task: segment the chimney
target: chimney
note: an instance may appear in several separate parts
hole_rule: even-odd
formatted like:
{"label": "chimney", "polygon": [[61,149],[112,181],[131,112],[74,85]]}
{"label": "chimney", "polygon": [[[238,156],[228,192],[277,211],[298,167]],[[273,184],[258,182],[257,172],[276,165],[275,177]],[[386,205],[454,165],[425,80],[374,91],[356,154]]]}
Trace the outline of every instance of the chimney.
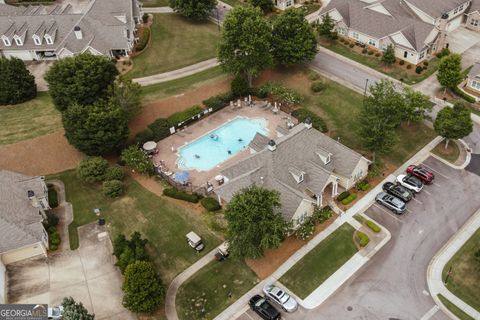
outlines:
{"label": "chimney", "polygon": [[304,122],[306,128],[308,129],[312,128],[312,123],[310,118],[306,118]]}
{"label": "chimney", "polygon": [[35,195],[34,191],[30,190],[28,190],[27,193],[28,199],[31,200],[33,199]]}
{"label": "chimney", "polygon": [[75,26],[74,28],[74,32],[77,39],[80,40],[83,38],[83,35],[80,27],[79,26]]}
{"label": "chimney", "polygon": [[447,35],[447,25],[449,17],[450,16],[446,13],[445,13],[441,16],[438,27],[439,31],[439,34],[437,42],[435,54],[441,51],[445,46]]}
{"label": "chimney", "polygon": [[270,140],[268,143],[267,148],[268,146],[268,150],[272,151],[272,152],[276,150],[276,144],[274,140]]}

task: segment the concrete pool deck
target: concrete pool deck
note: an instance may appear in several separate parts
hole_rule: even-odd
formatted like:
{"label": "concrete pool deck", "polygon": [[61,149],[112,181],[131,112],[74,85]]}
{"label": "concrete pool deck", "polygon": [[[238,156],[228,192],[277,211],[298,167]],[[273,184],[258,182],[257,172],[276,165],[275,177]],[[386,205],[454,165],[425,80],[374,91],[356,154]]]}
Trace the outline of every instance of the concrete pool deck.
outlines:
{"label": "concrete pool deck", "polygon": [[[289,115],[281,111],[275,114],[268,108],[264,108],[256,106],[252,107],[233,108],[228,106],[223,109],[204,118],[188,127],[179,134],[178,132],[158,142],[157,146],[159,153],[153,157],[154,164],[159,164],[161,159],[164,164],[170,171],[174,172],[185,169],[179,169],[177,165],[177,161],[179,157],[177,152],[179,148],[206,134],[207,133],[220,127],[229,121],[237,117],[258,118],[262,118],[266,120],[266,127],[268,130],[267,136],[271,138],[276,138],[276,129],[278,126],[286,128],[286,123]],[[207,181],[211,183],[216,187],[217,185],[213,178],[226,168],[251,154],[250,148],[246,148],[210,170],[206,171],[186,170],[190,172],[190,177],[189,181],[194,185],[199,186],[205,185]],[[291,117],[292,121],[296,124],[296,119]],[[172,146],[174,150],[172,153]]]}

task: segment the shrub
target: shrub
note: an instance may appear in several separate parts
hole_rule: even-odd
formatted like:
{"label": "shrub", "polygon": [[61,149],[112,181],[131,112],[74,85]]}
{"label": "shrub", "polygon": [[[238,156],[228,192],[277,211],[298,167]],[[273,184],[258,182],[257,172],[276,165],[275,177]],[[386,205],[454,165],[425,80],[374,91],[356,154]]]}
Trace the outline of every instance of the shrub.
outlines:
{"label": "shrub", "polygon": [[294,235],[295,233],[296,238],[303,240],[305,240],[312,236],[315,230],[315,224],[313,220],[314,219],[308,218],[307,220],[296,229]]}
{"label": "shrub", "polygon": [[417,66],[415,70],[416,73],[419,74],[423,71],[423,67],[421,66]]}
{"label": "shrub", "polygon": [[189,120],[196,115],[202,112],[203,110],[201,106],[195,105],[183,111],[177,112],[168,117],[167,120],[170,125],[171,126],[175,126],[187,120]]}
{"label": "shrub", "polygon": [[308,75],[308,79],[311,81],[315,81],[320,79],[320,75],[316,72],[314,71],[310,71]]}
{"label": "shrub", "polygon": [[368,55],[373,55],[374,53],[374,51],[372,50],[368,50]]}
{"label": "shrub", "polygon": [[325,88],[325,84],[323,82],[319,81],[316,81],[312,83],[310,88],[313,92],[317,93],[321,91]]}
{"label": "shrub", "polygon": [[352,43],[348,45],[350,46],[348,47],[353,48],[354,46],[354,44]]}
{"label": "shrub", "polygon": [[377,52],[376,54],[375,52],[375,57],[380,57],[381,55],[381,53]]}
{"label": "shrub", "polygon": [[[258,87],[260,88],[255,88],[252,90],[252,94],[256,96],[261,99],[263,99],[267,97],[268,95],[268,90],[265,89],[267,88],[262,87]],[[313,80],[310,78],[309,76],[310,80]]]}
{"label": "shrub", "polygon": [[119,180],[111,180],[103,182],[102,191],[104,195],[113,198],[121,196],[123,193],[123,182]]}
{"label": "shrub", "polygon": [[303,108],[299,108],[299,109],[294,110],[291,114],[301,122],[303,122],[308,118],[310,118],[313,127],[318,130],[324,133],[328,131],[328,129],[325,121],[320,117],[316,114],[307,109]]}
{"label": "shrub", "polygon": [[411,69],[412,67],[411,63],[410,65],[409,63],[406,67],[407,69]]}
{"label": "shrub", "polygon": [[48,230],[50,227],[54,227],[59,224],[59,219],[57,215],[55,213],[51,212],[47,212],[46,215],[47,219],[43,221],[44,228]]}
{"label": "shrub", "polygon": [[57,250],[61,242],[61,239],[59,234],[55,226],[50,226],[47,230],[49,238],[49,250],[53,251]]}
{"label": "shrub", "polygon": [[366,220],[365,223],[373,232],[377,233],[381,231],[381,229],[377,224],[370,220]]}
{"label": "shrub", "polygon": [[58,196],[56,191],[53,185],[48,185],[48,200],[50,208],[56,208],[58,205]]}
{"label": "shrub", "polygon": [[450,54],[450,50],[447,48],[443,48],[440,52],[435,55],[440,59],[445,56],[451,55]]}
{"label": "shrub", "polygon": [[363,180],[364,181],[357,182],[355,186],[357,190],[365,191],[369,189],[370,187],[369,183],[367,181]]}
{"label": "shrub", "polygon": [[144,28],[142,36],[136,45],[135,48],[136,51],[139,52],[143,50],[144,50],[148,43],[150,38],[150,29],[148,28]]}
{"label": "shrub", "polygon": [[216,199],[209,197],[204,197],[206,198],[202,198],[200,202],[205,209],[209,211],[217,211],[221,209],[221,207],[219,203]]}
{"label": "shrub", "polygon": [[142,19],[143,23],[147,23],[149,18],[149,14],[145,13],[144,13],[142,17]]}
{"label": "shrub", "polygon": [[341,202],[343,205],[347,205],[354,201],[357,197],[357,195],[353,193],[351,194],[346,198],[341,201]]}
{"label": "shrub", "polygon": [[369,242],[369,237],[364,233],[360,231],[356,231],[356,236],[360,246],[363,247],[365,247]]}
{"label": "shrub", "polygon": [[137,171],[142,174],[148,174],[150,175],[154,173],[155,168],[153,164],[143,150],[135,146],[130,146],[122,151],[121,157],[121,161],[123,162],[132,169]]}
{"label": "shrub", "polygon": [[149,128],[146,128],[146,129],[136,134],[135,138],[134,139],[134,143],[140,145],[144,145],[142,144],[148,141],[155,140],[153,131]]}
{"label": "shrub", "polygon": [[232,94],[236,97],[239,97],[248,95],[250,90],[248,82],[245,78],[240,75],[236,75],[233,79],[231,83],[231,90]]}
{"label": "shrub", "polygon": [[169,136],[170,134],[170,127],[171,127],[167,119],[162,118],[158,118],[152,123],[148,126],[148,129],[150,129],[152,133],[152,138],[149,140],[153,140],[157,141],[165,138]]}
{"label": "shrub", "polygon": [[423,64],[425,67],[429,65],[429,62],[428,61],[424,61]]}
{"label": "shrub", "polygon": [[341,193],[337,196],[337,201],[341,201],[345,199],[350,196],[350,192],[349,191],[345,191]]}
{"label": "shrub", "polygon": [[77,169],[77,177],[84,182],[92,183],[94,182],[98,182],[103,180],[107,169],[109,165],[107,160],[101,157],[87,157],[81,161]]}
{"label": "shrub", "polygon": [[116,255],[117,261],[115,264],[120,270],[123,274],[128,265],[136,261],[146,261],[151,260],[149,256],[146,249],[147,239],[142,239],[141,233],[134,231],[131,235],[130,240],[126,239],[125,235],[121,234],[118,234],[113,241],[113,255]]}
{"label": "shrub", "polygon": [[114,165],[114,166],[108,168],[105,175],[105,179],[104,180],[108,181],[113,180],[117,180],[122,181],[124,177],[124,171],[122,167],[118,165]]}
{"label": "shrub", "polygon": [[37,94],[37,88],[34,77],[26,67],[24,62],[17,58],[0,58],[0,105],[18,104],[35,98]]}
{"label": "shrub", "polygon": [[279,83],[273,82],[269,82],[261,86],[268,92],[272,95],[282,100],[282,102],[290,104],[298,104],[302,102],[303,101],[303,97],[295,91],[285,87]]}
{"label": "shrub", "polygon": [[470,103],[474,103],[476,102],[475,98],[472,97],[464,92],[459,88],[457,87],[453,87],[455,88],[451,88],[454,94],[462,98],[468,102]]}
{"label": "shrub", "polygon": [[230,101],[232,101],[234,98],[233,94],[230,92],[227,93],[221,94],[211,97],[207,99],[202,102],[207,108],[212,108],[214,112],[228,105]]}
{"label": "shrub", "polygon": [[363,54],[365,54],[369,51],[365,48],[363,48],[362,51]]}
{"label": "shrub", "polygon": [[163,190],[163,194],[166,196],[173,198],[190,202],[195,203],[199,202],[199,196],[196,194],[191,194],[181,191],[179,191],[173,188],[167,188]]}
{"label": "shrub", "polygon": [[312,217],[314,223],[323,223],[333,216],[334,213],[332,209],[328,206],[321,208],[320,208],[317,206],[315,206],[314,211]]}
{"label": "shrub", "polygon": [[399,63],[400,65],[404,65],[405,63],[405,61],[404,60],[400,60]]}

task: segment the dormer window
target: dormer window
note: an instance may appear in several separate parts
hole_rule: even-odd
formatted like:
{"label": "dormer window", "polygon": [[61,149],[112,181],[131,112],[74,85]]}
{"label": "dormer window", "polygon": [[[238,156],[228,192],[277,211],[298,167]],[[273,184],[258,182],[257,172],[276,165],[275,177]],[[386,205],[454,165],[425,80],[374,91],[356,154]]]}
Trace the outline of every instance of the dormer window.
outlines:
{"label": "dormer window", "polygon": [[2,41],[3,40],[5,46],[11,46],[11,44],[10,39],[9,39],[6,37],[2,37]]}
{"label": "dormer window", "polygon": [[40,37],[39,37],[35,35],[34,37],[33,35],[33,38],[35,45],[41,45],[41,41]]}
{"label": "dormer window", "polygon": [[297,168],[291,167],[290,166],[289,171],[290,173],[297,183],[298,184],[304,181],[304,177],[305,173]]}
{"label": "dormer window", "polygon": [[52,45],[53,43],[53,41],[50,35],[45,35],[45,39],[47,44]]}
{"label": "dormer window", "polygon": [[21,46],[23,45],[22,39],[19,37],[14,37],[16,45]]}
{"label": "dormer window", "polygon": [[324,165],[326,165],[330,163],[331,162],[331,158],[332,154],[324,149],[320,148],[316,151],[317,156],[320,158]]}

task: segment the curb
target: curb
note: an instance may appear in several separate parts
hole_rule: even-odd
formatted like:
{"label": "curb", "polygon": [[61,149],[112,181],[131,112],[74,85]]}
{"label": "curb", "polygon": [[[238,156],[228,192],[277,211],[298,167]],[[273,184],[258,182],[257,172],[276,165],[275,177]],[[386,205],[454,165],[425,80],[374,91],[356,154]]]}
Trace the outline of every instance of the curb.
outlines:
{"label": "curb", "polygon": [[[455,165],[446,160],[439,156],[431,152],[431,156],[438,160],[439,161],[452,168],[458,170],[462,170],[466,168],[470,162],[471,160],[471,154],[470,149],[467,143],[462,139],[458,139],[458,140],[463,146],[465,148],[466,156],[465,162],[461,165]],[[441,143],[440,141],[439,144]]]}

